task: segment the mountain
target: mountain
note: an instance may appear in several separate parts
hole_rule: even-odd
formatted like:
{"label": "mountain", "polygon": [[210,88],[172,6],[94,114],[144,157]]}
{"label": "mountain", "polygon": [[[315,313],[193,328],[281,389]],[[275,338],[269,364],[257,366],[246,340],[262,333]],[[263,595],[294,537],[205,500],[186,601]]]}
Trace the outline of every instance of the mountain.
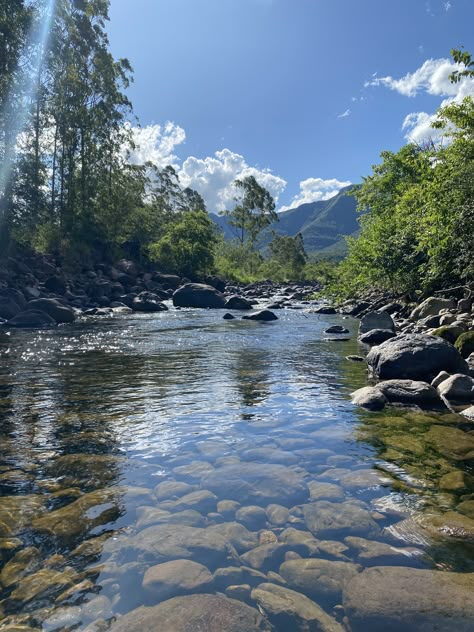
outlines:
{"label": "mountain", "polygon": [[[354,197],[346,194],[353,186],[348,186],[341,190],[338,194],[327,200],[303,204],[297,207],[279,213],[279,222],[275,223],[266,231],[261,241],[261,248],[265,247],[271,239],[271,230],[281,235],[295,236],[299,231],[303,237],[305,248],[308,253],[318,253],[333,256],[343,255],[345,245],[343,237],[357,232],[359,228],[356,209],[357,203]],[[211,218],[223,230],[225,239],[231,239],[235,237],[231,229],[228,225],[225,217],[211,214]]]}

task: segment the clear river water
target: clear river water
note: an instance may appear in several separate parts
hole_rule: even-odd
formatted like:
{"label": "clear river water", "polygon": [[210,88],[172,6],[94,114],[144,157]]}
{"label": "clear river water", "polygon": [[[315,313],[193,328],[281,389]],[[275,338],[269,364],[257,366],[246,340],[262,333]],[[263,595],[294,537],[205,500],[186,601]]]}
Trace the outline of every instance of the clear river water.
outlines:
{"label": "clear river water", "polygon": [[[349,393],[367,383],[365,363],[351,362],[345,356],[363,353],[356,340],[358,321],[311,313],[306,309],[284,309],[276,322],[224,321],[219,310],[172,310],[158,314],[89,319],[51,330],[3,332],[0,339],[0,630],[106,630],[115,620],[142,605],[152,606],[177,595],[221,593],[257,609],[277,631],[333,629],[328,622],[305,628],[300,613],[269,608],[253,589],[263,583],[283,586],[313,600],[338,625],[357,628],[357,607],[344,592],[352,579],[372,567],[440,570],[459,575],[474,572],[473,542],[465,534],[473,517],[472,455],[463,450],[459,437],[474,439],[471,426],[460,415],[396,408],[373,414],[352,406]],[[350,331],[349,340],[335,341],[323,331],[332,324],[344,324]],[[436,530],[443,515],[454,521],[455,526]],[[206,568],[178,565],[175,560],[190,560]]]}

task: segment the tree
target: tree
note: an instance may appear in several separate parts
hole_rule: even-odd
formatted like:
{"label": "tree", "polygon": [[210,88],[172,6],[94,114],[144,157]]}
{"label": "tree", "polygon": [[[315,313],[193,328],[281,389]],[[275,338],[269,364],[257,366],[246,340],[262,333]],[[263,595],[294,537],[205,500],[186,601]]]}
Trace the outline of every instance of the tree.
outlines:
{"label": "tree", "polygon": [[217,232],[214,224],[205,211],[199,210],[192,210],[180,214],[177,220],[169,224],[160,240],[150,246],[150,259],[167,271],[191,277],[211,272],[214,265],[214,251],[217,240]]}
{"label": "tree", "polygon": [[454,62],[460,64],[464,65],[464,70],[457,70],[450,74],[449,78],[452,83],[456,83],[461,82],[462,78],[469,77],[474,77],[474,61],[471,55],[466,51],[455,49],[451,49],[451,55]]}
{"label": "tree", "polygon": [[282,236],[275,234],[272,241],[269,246],[271,254],[271,263],[275,263],[281,269],[283,276],[289,279],[297,279],[301,278],[302,272],[307,261],[307,254],[305,250],[302,234],[298,233],[295,237],[287,236]]}
{"label": "tree", "polygon": [[228,223],[233,229],[237,239],[242,246],[247,242],[253,248],[258,236],[262,230],[274,222],[278,221],[278,216],[275,211],[275,203],[270,193],[262,186],[257,181],[254,176],[248,176],[240,180],[238,179],[233,182],[239,194],[235,197],[236,205],[233,209],[224,211],[224,215],[228,218]]}

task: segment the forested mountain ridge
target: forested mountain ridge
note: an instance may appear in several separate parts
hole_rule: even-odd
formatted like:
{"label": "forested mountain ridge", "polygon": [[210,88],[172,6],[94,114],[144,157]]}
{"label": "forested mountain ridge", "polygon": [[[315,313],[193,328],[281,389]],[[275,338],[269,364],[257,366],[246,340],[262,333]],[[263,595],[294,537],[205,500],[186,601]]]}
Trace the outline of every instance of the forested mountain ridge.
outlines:
{"label": "forested mountain ridge", "polygon": [[[342,240],[344,236],[351,235],[358,230],[359,226],[357,215],[357,202],[354,196],[347,194],[354,187],[352,185],[341,189],[338,194],[327,200],[306,203],[294,208],[286,210],[278,214],[279,221],[273,223],[261,241],[261,246],[265,247],[271,239],[270,231],[274,231],[279,235],[294,236],[301,232],[306,252],[310,253],[319,251],[333,246]],[[232,239],[236,236],[228,224],[225,216],[210,214],[211,218],[222,230],[226,239]]]}

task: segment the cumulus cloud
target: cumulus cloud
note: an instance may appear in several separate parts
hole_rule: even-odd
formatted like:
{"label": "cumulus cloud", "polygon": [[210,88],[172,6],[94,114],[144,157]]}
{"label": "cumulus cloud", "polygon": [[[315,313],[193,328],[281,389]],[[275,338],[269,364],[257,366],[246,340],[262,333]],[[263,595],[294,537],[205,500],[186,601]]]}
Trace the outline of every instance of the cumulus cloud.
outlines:
{"label": "cumulus cloud", "polygon": [[293,199],[290,204],[279,209],[279,211],[284,211],[298,206],[302,204],[329,199],[334,196],[343,188],[352,184],[350,181],[340,181],[336,179],[309,178],[300,182],[300,191]]}
{"label": "cumulus cloud", "polygon": [[183,185],[195,189],[203,196],[209,211],[214,212],[222,211],[233,207],[235,191],[232,184],[235,179],[241,179],[251,175],[270,192],[276,202],[286,186],[286,181],[282,178],[273,174],[269,169],[260,169],[248,165],[244,157],[226,148],[220,151],[215,152],[214,156],[204,158],[188,157],[183,163],[178,175]]}
{"label": "cumulus cloud", "polygon": [[[440,104],[441,107],[453,102],[461,102],[465,96],[474,96],[474,78],[465,78],[458,83],[454,84],[450,82],[449,75],[454,71],[463,69],[462,65],[454,63],[448,59],[428,59],[414,72],[397,79],[390,76],[380,77],[374,77],[369,81],[365,83],[365,87],[372,86],[384,86],[401,94],[408,97],[413,97],[423,92],[435,96],[444,97]],[[432,129],[431,124],[435,118],[435,114],[430,114],[426,112],[412,112],[406,116],[403,122],[402,129],[405,133],[405,138],[410,141],[421,143],[429,139],[438,140],[442,137],[443,131]]]}
{"label": "cumulus cloud", "polygon": [[176,147],[184,142],[186,138],[184,129],[172,122],[168,121],[163,125],[154,124],[143,127],[131,127],[132,135],[135,147],[130,153],[129,160],[134,164],[143,164],[147,162],[151,162],[159,168],[163,168],[168,165],[178,168],[179,159],[174,153]]}

